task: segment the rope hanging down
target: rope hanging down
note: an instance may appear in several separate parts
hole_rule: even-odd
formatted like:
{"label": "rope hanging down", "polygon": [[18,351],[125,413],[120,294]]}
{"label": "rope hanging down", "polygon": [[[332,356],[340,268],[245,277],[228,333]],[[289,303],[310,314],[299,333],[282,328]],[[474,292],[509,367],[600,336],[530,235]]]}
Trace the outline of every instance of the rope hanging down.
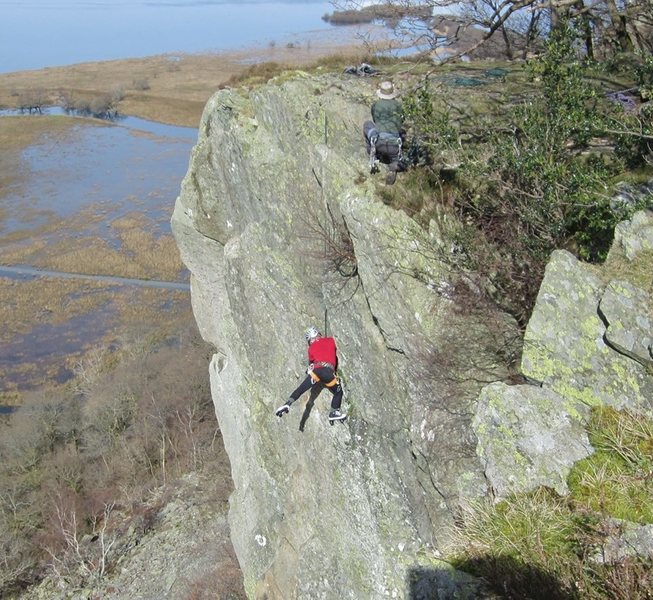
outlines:
{"label": "rope hanging down", "polygon": [[[329,217],[328,207],[324,192],[323,182],[325,179],[325,160],[322,163],[322,178],[318,177],[314,166],[311,170],[320,189],[321,200],[324,207],[324,227],[326,228],[329,222],[328,215]],[[327,145],[328,139],[328,119],[325,111],[324,116],[324,144]],[[325,307],[324,316],[324,336],[327,336],[328,332],[328,309]],[[328,247],[328,241],[326,235],[324,237],[324,256],[327,257]]]}

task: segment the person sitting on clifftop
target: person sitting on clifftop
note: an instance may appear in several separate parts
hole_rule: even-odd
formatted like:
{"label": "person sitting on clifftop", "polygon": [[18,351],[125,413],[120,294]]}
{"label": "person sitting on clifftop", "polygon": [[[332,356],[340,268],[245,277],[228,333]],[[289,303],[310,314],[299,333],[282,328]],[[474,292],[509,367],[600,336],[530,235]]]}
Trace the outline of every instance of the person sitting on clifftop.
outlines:
{"label": "person sitting on clifftop", "polygon": [[343,389],[336,375],[338,363],[337,350],[334,338],[322,336],[318,329],[312,326],[304,333],[308,346],[308,363],[307,376],[292,393],[284,405],[276,409],[275,414],[280,417],[289,412],[290,406],[315,384],[320,384],[326,387],[332,394],[331,408],[328,419],[332,423],[344,420],[348,416],[340,411],[343,395]]}
{"label": "person sitting on clifftop", "polygon": [[405,132],[403,126],[403,110],[401,102],[397,98],[398,94],[392,82],[384,81],[379,86],[376,92],[379,99],[374,102],[371,107],[372,121],[365,121],[363,129],[367,150],[370,155],[371,172],[375,172],[375,160],[377,159],[388,166],[388,172],[386,178],[386,184],[391,185],[395,183],[397,171],[403,170],[400,160],[402,156],[402,147],[405,137]]}

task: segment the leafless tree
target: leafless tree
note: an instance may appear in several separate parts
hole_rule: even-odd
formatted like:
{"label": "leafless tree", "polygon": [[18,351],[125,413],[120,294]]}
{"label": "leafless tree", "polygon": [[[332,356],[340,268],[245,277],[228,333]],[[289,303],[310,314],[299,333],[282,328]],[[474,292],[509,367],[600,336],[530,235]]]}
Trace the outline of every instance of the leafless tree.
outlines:
{"label": "leafless tree", "polygon": [[66,581],[72,577],[81,576],[84,580],[101,579],[106,573],[110,552],[117,538],[108,531],[115,503],[105,503],[101,514],[93,516],[90,520],[91,529],[87,536],[82,534],[82,525],[78,519],[78,510],[65,498],[59,496],[54,499],[54,527],[57,540],[56,544],[46,545],[45,549],[50,558],[49,566],[56,578]]}
{"label": "leafless tree", "polygon": [[[574,20],[580,30],[587,55],[592,59],[599,44],[603,53],[614,51],[648,53],[653,49],[653,7],[650,0],[597,0],[590,2],[583,0],[461,0],[386,0],[375,9],[379,15],[396,14],[394,19],[383,18],[384,22],[393,28],[395,37],[403,44],[427,49],[434,53],[441,53],[444,48],[453,54],[473,53],[498,34],[502,38],[506,57],[511,58],[516,55],[516,45],[524,56],[539,36],[564,21]],[[335,0],[331,2],[337,10],[361,10],[364,3],[358,0]]]}
{"label": "leafless tree", "polygon": [[30,114],[36,113],[41,115],[43,107],[48,104],[48,96],[45,90],[41,89],[37,89],[33,90],[27,91],[19,95],[19,108],[22,112],[26,112]]}

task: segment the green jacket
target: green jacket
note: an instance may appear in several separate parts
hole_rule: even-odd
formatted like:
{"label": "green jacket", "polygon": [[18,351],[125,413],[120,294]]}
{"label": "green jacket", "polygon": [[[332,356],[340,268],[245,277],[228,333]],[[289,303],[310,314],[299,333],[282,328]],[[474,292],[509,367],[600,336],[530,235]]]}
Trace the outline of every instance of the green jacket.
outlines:
{"label": "green jacket", "polygon": [[403,128],[403,124],[402,105],[397,99],[379,99],[373,103],[371,109],[372,119],[377,129],[382,132],[394,133],[398,134],[402,132]]}

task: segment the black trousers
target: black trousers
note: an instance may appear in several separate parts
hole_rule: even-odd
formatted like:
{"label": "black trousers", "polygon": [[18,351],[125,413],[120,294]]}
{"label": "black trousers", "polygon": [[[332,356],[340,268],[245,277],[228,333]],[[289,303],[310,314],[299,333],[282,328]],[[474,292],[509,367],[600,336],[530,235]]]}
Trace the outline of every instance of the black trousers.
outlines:
{"label": "black trousers", "polygon": [[327,367],[319,367],[314,369],[313,373],[319,377],[319,381],[314,383],[312,376],[308,375],[292,393],[290,396],[293,402],[299,399],[301,395],[310,389],[314,385],[322,385],[332,393],[331,409],[340,409],[343,395],[343,390],[339,381],[334,385],[329,387],[325,386],[335,378],[334,371]]}

